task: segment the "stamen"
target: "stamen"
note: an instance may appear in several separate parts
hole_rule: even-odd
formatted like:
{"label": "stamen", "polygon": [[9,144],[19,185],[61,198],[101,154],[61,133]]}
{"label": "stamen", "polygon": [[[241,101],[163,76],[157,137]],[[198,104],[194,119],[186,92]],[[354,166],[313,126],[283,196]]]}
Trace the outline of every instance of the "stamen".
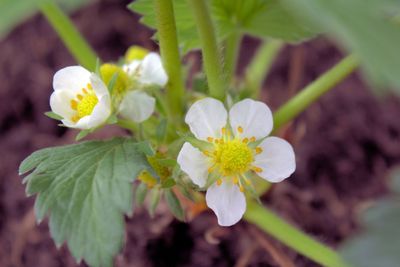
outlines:
{"label": "stamen", "polygon": [[87,87],[89,90],[93,90],[92,85],[89,83],[88,82]]}
{"label": "stamen", "polygon": [[82,89],[84,94],[88,94],[88,91],[84,88]]}
{"label": "stamen", "polygon": [[255,138],[254,136],[250,138],[250,142],[255,142],[256,140],[256,136]]}
{"label": "stamen", "polygon": [[209,142],[213,142],[214,138],[213,140],[213,137],[207,137],[207,141]]}
{"label": "stamen", "polygon": [[240,126],[239,125],[237,129],[239,133],[243,133],[243,128]]}
{"label": "stamen", "polygon": [[219,187],[222,183],[222,179],[218,179],[216,182]]}
{"label": "stamen", "polygon": [[259,173],[263,171],[262,168],[254,166],[252,166],[252,170],[258,173]]}
{"label": "stamen", "polygon": [[78,93],[77,98],[80,100],[84,99],[83,98],[83,96],[79,94]]}
{"label": "stamen", "polygon": [[244,188],[241,184],[239,187],[239,188],[241,192],[244,192]]}
{"label": "stamen", "polygon": [[244,143],[248,143],[249,141],[249,139],[247,137],[243,139],[242,142]]}
{"label": "stamen", "polygon": [[219,141],[219,140],[220,139],[215,139],[214,143],[215,142],[217,145]]}
{"label": "stamen", "polygon": [[210,167],[208,168],[208,172],[211,173],[213,171],[214,167],[213,165],[212,167]]}
{"label": "stamen", "polygon": [[225,135],[226,133],[226,128],[224,127],[221,129],[222,135]]}
{"label": "stamen", "polygon": [[214,155],[209,151],[205,151],[207,150],[203,151],[203,154],[206,156],[211,157]]}
{"label": "stamen", "polygon": [[263,152],[263,149],[260,147],[256,147],[255,150],[256,154],[259,154]]}
{"label": "stamen", "polygon": [[70,106],[73,110],[77,110],[77,108],[78,102],[75,100],[71,100],[70,102]]}
{"label": "stamen", "polygon": [[238,184],[239,182],[239,181],[238,177],[233,177],[232,181],[234,184]]}

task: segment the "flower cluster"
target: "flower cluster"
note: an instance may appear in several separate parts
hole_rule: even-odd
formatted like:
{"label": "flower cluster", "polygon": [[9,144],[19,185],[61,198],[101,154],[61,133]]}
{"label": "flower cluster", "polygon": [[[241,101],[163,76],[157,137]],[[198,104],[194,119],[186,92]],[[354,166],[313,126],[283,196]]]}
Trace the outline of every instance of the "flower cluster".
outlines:
{"label": "flower cluster", "polygon": [[185,121],[189,126],[191,131],[197,139],[208,142],[208,145],[198,149],[188,142],[184,143],[177,160],[181,168],[197,186],[204,187],[211,182],[206,194],[207,205],[214,211],[218,219],[218,223],[223,226],[231,226],[240,220],[246,209],[245,191],[246,187],[251,186],[250,174],[255,174],[270,182],[279,182],[291,175],[295,169],[295,156],[291,145],[286,141],[276,137],[267,137],[273,128],[273,121],[271,111],[264,103],[248,99],[243,100],[232,106],[228,113],[223,104],[218,100],[211,98],[206,98],[193,103],[186,116]]}
{"label": "flower cluster", "polygon": [[[145,92],[148,87],[164,87],[168,80],[159,55],[142,48],[134,46],[128,50],[125,58],[126,64],[121,67],[114,64],[103,64],[100,68],[100,74],[92,73],[80,66],[72,66],[61,69],[54,75],[53,82],[54,91],[50,98],[50,105],[53,112],[62,117],[62,122],[66,127],[81,129],[93,129],[105,124],[113,112],[117,115],[139,123],[144,121],[149,118],[154,111],[155,107],[155,99]],[[115,75],[116,76],[111,94],[109,86]]]}

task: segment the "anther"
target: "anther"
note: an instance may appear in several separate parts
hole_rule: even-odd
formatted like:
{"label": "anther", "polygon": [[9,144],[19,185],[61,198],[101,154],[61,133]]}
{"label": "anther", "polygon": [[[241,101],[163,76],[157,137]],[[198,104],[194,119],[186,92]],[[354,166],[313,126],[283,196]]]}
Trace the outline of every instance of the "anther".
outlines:
{"label": "anther", "polygon": [[226,133],[226,128],[224,127],[222,127],[221,131],[224,136]]}
{"label": "anther", "polygon": [[219,187],[222,183],[222,179],[218,179],[216,182]]}
{"label": "anther", "polygon": [[255,172],[259,173],[263,171],[262,168],[254,166],[252,168]]}
{"label": "anther", "polygon": [[256,147],[255,150],[256,154],[259,154],[263,152],[263,149],[260,147]]}
{"label": "anther", "polygon": [[250,142],[255,142],[256,140],[256,136],[255,138],[254,136],[250,138]]}
{"label": "anther", "polygon": [[89,83],[88,82],[87,87],[90,91],[91,90],[93,89],[91,84]]}
{"label": "anther", "polygon": [[75,100],[71,100],[70,103],[71,108],[75,110],[77,110],[77,108],[78,102]]}
{"label": "anther", "polygon": [[249,141],[249,139],[247,137],[243,139],[242,142],[244,143],[248,143]]}
{"label": "anther", "polygon": [[239,125],[237,129],[239,133],[243,133],[243,128],[240,126]]}
{"label": "anther", "polygon": [[84,94],[88,94],[88,91],[84,88],[82,89]]}
{"label": "anther", "polygon": [[239,188],[241,192],[244,192],[244,188],[241,184],[239,187]]}
{"label": "anther", "polygon": [[80,100],[84,99],[83,98],[83,96],[79,94],[78,93],[77,98]]}
{"label": "anther", "polygon": [[214,138],[213,140],[213,137],[207,137],[207,141],[209,142],[213,142]]}
{"label": "anther", "polygon": [[233,177],[233,180],[232,180],[234,184],[238,184],[239,182],[239,181],[238,177]]}

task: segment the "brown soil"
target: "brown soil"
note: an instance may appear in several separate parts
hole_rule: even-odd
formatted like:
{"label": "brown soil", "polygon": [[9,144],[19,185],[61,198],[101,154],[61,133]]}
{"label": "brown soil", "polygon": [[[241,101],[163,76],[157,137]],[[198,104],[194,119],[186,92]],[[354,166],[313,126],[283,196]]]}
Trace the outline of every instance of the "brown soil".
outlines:
{"label": "brown soil", "polygon": [[[400,163],[400,126],[398,117],[400,113],[399,100],[393,97],[377,100],[368,90],[357,74],[352,76],[310,108],[283,134],[294,144],[298,166],[295,174],[288,180],[275,186],[264,199],[265,203],[283,217],[320,240],[335,247],[357,229],[356,216],[365,205],[386,193],[385,176],[393,165]],[[49,146],[72,143],[76,132],[57,127],[57,123],[45,117],[43,113],[49,110],[48,99],[51,92],[51,78],[55,71],[74,62],[55,34],[43,18],[37,16],[15,29],[5,40],[0,42],[0,150],[2,154],[0,165],[0,267],[20,266],[67,267],[77,266],[65,247],[57,250],[49,235],[47,224],[35,225],[32,209],[34,198],[26,198],[17,169],[21,160],[35,150]],[[318,266],[243,222],[231,228],[217,228],[215,217],[210,213],[203,213],[189,224],[174,221],[163,204],[157,209],[156,218],[151,219],[143,209],[138,209],[133,218],[127,218],[126,244],[123,253],[116,258],[116,266],[234,266]],[[104,60],[115,60],[133,43],[156,50],[156,44],[148,38],[153,34],[138,23],[137,18],[124,8],[127,3],[109,0],[86,7],[72,16],[80,29]],[[289,97],[340,59],[342,55],[327,40],[320,39],[295,47],[287,47],[283,50],[266,83],[264,99],[274,110]],[[247,37],[239,66],[243,66],[249,59],[257,43]],[[108,127],[96,136],[103,139],[124,132]]]}

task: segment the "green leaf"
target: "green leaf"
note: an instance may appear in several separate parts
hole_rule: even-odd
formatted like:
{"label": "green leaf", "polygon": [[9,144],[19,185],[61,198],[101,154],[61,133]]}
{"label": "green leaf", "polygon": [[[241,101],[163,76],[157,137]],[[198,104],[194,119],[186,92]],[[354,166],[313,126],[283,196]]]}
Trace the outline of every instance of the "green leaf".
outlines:
{"label": "green leaf", "polygon": [[396,92],[400,95],[400,75],[397,73],[400,68],[400,55],[399,51],[400,35],[400,29],[391,18],[389,14],[400,8],[400,2],[391,0],[376,1],[354,0],[350,1],[346,0],[324,1],[326,0],[284,0],[283,2],[297,14],[305,20],[309,20],[323,31],[334,37],[337,41],[359,57],[367,73],[367,77],[371,79],[379,86],[393,86]]}
{"label": "green leaf", "polygon": [[77,135],[75,138],[76,141],[78,141],[84,138],[92,132],[91,130],[81,130]]}
{"label": "green leaf", "polygon": [[161,187],[164,188],[169,188],[173,187],[176,183],[174,179],[170,178],[166,179],[166,180],[162,182]]}
{"label": "green leaf", "polygon": [[[290,42],[298,42],[311,37],[315,35],[316,31],[284,10],[279,0],[210,0],[211,14],[217,30],[217,36],[219,40],[223,40],[226,36],[234,32],[238,32],[264,38],[272,37],[284,40]],[[187,52],[192,49],[196,49],[200,47],[200,42],[195,22],[186,0],[176,0],[173,2],[177,28],[178,40],[184,52]],[[154,0],[136,0],[128,6],[131,10],[142,15],[141,22],[151,28],[156,29],[156,20],[154,12]]]}
{"label": "green leaf", "polygon": [[156,129],[156,137],[159,142],[163,142],[165,138],[167,131],[167,126],[168,122],[166,118],[162,118]]}
{"label": "green leaf", "polygon": [[174,192],[170,189],[167,189],[163,192],[165,192],[165,199],[169,208],[174,216],[179,220],[183,221],[184,219],[184,213],[180,203]]}
{"label": "green leaf", "polygon": [[[400,193],[397,188],[393,188],[395,195],[380,201],[375,205],[364,213],[362,217],[362,222],[364,231],[360,234],[346,241],[340,250],[344,258],[355,267],[374,267],[378,266],[393,267],[399,266],[400,260],[400,255],[399,251],[400,245],[400,233],[399,229],[400,221]],[[393,182],[392,185],[400,185],[400,172],[398,172],[392,177]]]}
{"label": "green leaf", "polygon": [[150,215],[150,217],[154,218],[155,211],[159,203],[161,194],[161,190],[157,189],[159,188],[155,188],[151,190],[150,197],[150,205],[148,210]]}
{"label": "green leaf", "polygon": [[132,209],[132,183],[140,172],[144,170],[152,171],[142,148],[146,144],[136,143],[132,139],[116,138],[108,141],[89,141],[78,144],[44,149],[35,152],[23,161],[20,166],[19,173],[23,174],[32,171],[24,180],[27,195],[37,194],[35,204],[35,213],[39,223],[47,213],[51,216],[49,222],[51,234],[57,246],[61,246],[66,241],[71,252],[78,262],[83,258],[90,266],[111,266],[113,257],[120,249],[122,245],[124,232],[124,213],[129,214]]}
{"label": "green leaf", "polygon": [[140,206],[142,205],[144,201],[148,191],[148,188],[146,184],[142,183],[141,182],[137,189],[135,193],[135,197],[137,205]]}
{"label": "green leaf", "polygon": [[63,117],[51,111],[46,112],[44,114],[48,117],[55,120],[62,120],[63,118]]}

